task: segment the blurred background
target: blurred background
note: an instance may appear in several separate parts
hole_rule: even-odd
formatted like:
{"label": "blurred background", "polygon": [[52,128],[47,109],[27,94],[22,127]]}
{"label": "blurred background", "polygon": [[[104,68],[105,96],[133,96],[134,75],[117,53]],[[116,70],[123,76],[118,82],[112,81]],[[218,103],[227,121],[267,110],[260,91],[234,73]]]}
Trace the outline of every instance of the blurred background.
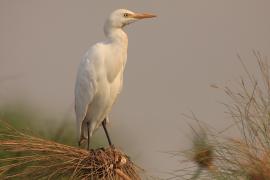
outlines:
{"label": "blurred background", "polygon": [[[148,12],[157,14],[158,18],[139,22],[124,28],[129,36],[129,47],[128,60],[125,72],[123,91],[113,109],[109,128],[114,144],[122,149],[151,174],[163,174],[179,167],[176,157],[171,157],[165,152],[175,150],[186,149],[190,144],[188,123],[194,123],[185,118],[182,114],[189,114],[191,110],[201,119],[217,129],[222,129],[231,123],[224,111],[224,107],[219,103],[227,100],[223,92],[211,87],[217,85],[225,86],[236,80],[243,71],[236,54],[240,54],[251,71],[256,71],[255,60],[252,54],[253,49],[258,50],[265,55],[269,54],[270,43],[269,0],[203,0],[199,1],[191,0],[173,0],[169,1],[153,0],[145,1],[117,0],[113,1],[67,0],[38,0],[0,0],[0,107],[1,118],[10,118],[17,122],[25,128],[31,129],[30,124],[35,124],[34,129],[38,132],[47,136],[54,134],[54,138],[70,144],[76,144],[75,139],[74,97],[73,92],[77,67],[84,52],[93,44],[98,41],[104,40],[103,25],[106,18],[114,9],[125,8],[138,12]],[[102,130],[95,135],[96,146],[107,145],[105,136]]]}

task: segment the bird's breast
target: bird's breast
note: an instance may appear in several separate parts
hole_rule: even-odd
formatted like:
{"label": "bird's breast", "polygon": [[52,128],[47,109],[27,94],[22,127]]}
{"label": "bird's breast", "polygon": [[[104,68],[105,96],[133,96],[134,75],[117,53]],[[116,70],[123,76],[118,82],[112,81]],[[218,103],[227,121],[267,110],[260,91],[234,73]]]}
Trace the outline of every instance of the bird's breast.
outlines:
{"label": "bird's breast", "polygon": [[124,48],[120,46],[121,47],[115,46],[117,47],[112,47],[105,58],[105,62],[106,74],[107,80],[111,83],[120,75],[118,74],[122,74],[124,70],[124,66],[126,62],[127,54],[127,50]]}

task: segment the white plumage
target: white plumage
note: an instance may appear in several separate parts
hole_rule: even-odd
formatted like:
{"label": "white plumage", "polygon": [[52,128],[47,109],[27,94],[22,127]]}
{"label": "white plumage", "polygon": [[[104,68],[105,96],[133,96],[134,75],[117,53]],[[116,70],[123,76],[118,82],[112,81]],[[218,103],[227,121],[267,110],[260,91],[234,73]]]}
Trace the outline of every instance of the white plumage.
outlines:
{"label": "white plumage", "polygon": [[[88,138],[88,149],[90,138],[95,130],[100,126],[102,122],[108,121],[108,115],[116,99],[122,88],[123,80],[123,74],[127,58],[128,39],[127,35],[122,28],[126,25],[134,22],[139,19],[155,17],[154,15],[142,13],[136,13],[123,9],[118,9],[111,14],[105,23],[104,30],[107,40],[103,42],[100,42],[92,46],[85,54],[78,68],[77,77],[75,87],[75,108],[79,141],[79,143],[83,140]],[[105,126],[104,126],[107,137],[109,139]]]}

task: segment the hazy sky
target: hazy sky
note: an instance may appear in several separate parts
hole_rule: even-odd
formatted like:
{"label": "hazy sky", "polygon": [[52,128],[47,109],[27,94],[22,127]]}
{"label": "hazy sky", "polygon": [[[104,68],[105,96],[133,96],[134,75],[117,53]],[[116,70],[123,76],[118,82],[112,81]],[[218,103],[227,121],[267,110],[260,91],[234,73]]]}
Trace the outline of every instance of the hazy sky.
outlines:
{"label": "hazy sky", "polygon": [[122,93],[113,109],[110,127],[115,144],[136,157],[137,161],[150,172],[168,171],[175,168],[176,160],[168,158],[168,154],[160,153],[164,151],[182,149],[189,146],[187,136],[189,129],[181,113],[187,113],[191,110],[196,113],[198,117],[217,128],[221,128],[228,123],[223,107],[217,101],[226,101],[224,94],[216,89],[210,88],[210,84],[229,85],[231,81],[235,81],[242,72],[241,67],[236,55],[238,53],[243,57],[247,65],[255,72],[255,62],[251,50],[260,50],[262,54],[269,55],[270,41],[269,0],[173,0],[167,1],[155,0],[139,1],[117,0],[113,1],[73,0],[0,0],[0,100],[2,104],[8,101],[22,97],[35,104],[45,111],[63,114],[67,111],[73,112],[73,91],[76,72],[78,64],[86,49],[94,43],[104,39],[103,30],[103,23],[110,12],[118,8],[127,8],[137,12],[149,12],[157,14],[158,18],[135,23],[125,28],[129,36],[129,50],[124,82],[124,88]]}

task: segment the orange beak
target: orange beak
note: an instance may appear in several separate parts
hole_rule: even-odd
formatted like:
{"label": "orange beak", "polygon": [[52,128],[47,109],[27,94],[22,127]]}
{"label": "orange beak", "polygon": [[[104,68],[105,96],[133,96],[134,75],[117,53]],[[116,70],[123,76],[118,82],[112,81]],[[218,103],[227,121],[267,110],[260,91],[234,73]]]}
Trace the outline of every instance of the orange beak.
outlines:
{"label": "orange beak", "polygon": [[157,16],[153,14],[143,13],[136,13],[130,16],[136,19],[140,19],[151,18],[157,17]]}

